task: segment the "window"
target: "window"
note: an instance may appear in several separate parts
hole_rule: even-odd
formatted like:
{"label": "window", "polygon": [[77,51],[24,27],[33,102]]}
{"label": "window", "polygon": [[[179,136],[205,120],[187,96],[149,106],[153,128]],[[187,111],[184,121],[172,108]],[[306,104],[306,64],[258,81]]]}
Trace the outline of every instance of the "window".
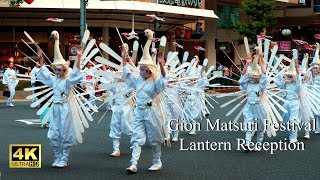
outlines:
{"label": "window", "polygon": [[232,29],[235,23],[235,22],[239,20],[239,17],[240,11],[238,7],[227,6],[223,5],[217,5],[217,16],[219,17],[218,22],[218,28],[227,29]]}
{"label": "window", "polygon": [[300,3],[297,5],[292,5],[288,4],[287,8],[289,9],[300,8],[311,8],[311,0],[304,0],[304,2],[299,0],[298,2]]}
{"label": "window", "polygon": [[314,9],[313,7],[314,12],[319,13],[320,13],[320,0],[314,0]]}

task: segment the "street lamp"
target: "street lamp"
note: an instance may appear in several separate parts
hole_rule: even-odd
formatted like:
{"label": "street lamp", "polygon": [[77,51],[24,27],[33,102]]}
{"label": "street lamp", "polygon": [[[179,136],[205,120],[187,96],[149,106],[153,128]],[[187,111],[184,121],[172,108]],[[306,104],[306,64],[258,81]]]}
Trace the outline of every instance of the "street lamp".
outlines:
{"label": "street lamp", "polygon": [[282,32],[283,35],[287,36],[291,34],[291,30],[289,29],[283,29]]}
{"label": "street lamp", "polygon": [[88,0],[80,0],[80,31],[81,41],[82,39],[82,38],[86,29],[86,5],[88,4]]}
{"label": "street lamp", "polygon": [[224,51],[227,49],[226,46],[222,45],[219,47],[219,50]]}

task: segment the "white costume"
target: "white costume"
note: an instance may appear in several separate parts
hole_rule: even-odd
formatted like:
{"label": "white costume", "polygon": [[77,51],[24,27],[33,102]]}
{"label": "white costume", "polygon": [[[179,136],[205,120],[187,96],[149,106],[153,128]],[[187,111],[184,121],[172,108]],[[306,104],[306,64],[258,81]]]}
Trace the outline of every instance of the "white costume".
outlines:
{"label": "white costume", "polygon": [[4,85],[8,85],[8,86],[10,93],[10,98],[9,96],[6,100],[6,105],[9,106],[15,106],[12,103],[13,98],[15,94],[15,89],[19,81],[17,78],[16,73],[17,72],[13,69],[7,68],[3,76],[3,83]]}
{"label": "white costume", "polygon": [[[201,98],[202,114],[203,117],[207,117],[210,113],[210,112],[207,107],[206,104],[205,90],[204,90],[200,93],[199,91],[199,97]],[[207,77],[204,75],[199,74],[199,79],[197,83],[197,87],[201,89],[207,88],[205,87],[209,85],[209,83]]]}
{"label": "white costume", "polygon": [[155,96],[165,89],[165,80],[161,75],[155,80],[148,79],[144,80],[141,76],[133,74],[127,64],[123,69],[123,78],[129,87],[136,89],[136,107],[134,111],[134,115],[133,132],[131,140],[132,155],[131,164],[136,167],[140,156],[141,151],[141,147],[145,144],[146,140],[152,146],[154,158],[154,161],[160,161],[160,157],[161,153],[160,148],[163,141],[162,132],[162,127],[159,118],[159,112],[155,106],[155,102],[153,102]]}
{"label": "white costume", "polygon": [[[181,118],[183,118],[183,115],[181,115],[181,111],[182,105],[179,96],[179,92],[178,88],[174,87],[168,87],[165,89],[165,93],[169,96],[165,99],[165,103],[167,107],[165,108],[166,124],[168,130],[168,134],[172,134],[172,141],[178,141],[178,138],[179,130],[176,130],[171,132],[170,129],[177,126],[178,123],[181,122]],[[171,123],[171,124],[169,123],[170,121]]]}
{"label": "white costume", "polygon": [[[189,89],[185,91],[186,96],[185,98],[184,105],[183,109],[186,114],[185,115],[185,119],[189,122],[193,124],[193,129],[188,133],[194,135],[195,133],[195,126],[196,120],[198,120],[202,119],[202,105],[201,98],[198,97],[202,96],[198,94],[200,93],[196,91],[191,89]],[[184,81],[183,83],[182,81],[181,86],[185,87],[189,87],[192,88],[197,86],[197,84],[189,84],[187,85]],[[189,83],[191,82],[186,82]]]}
{"label": "white costume", "polygon": [[[151,145],[153,156],[153,165],[147,170],[154,171],[162,169],[161,154],[161,143],[163,142],[162,129],[162,125],[163,116],[160,117],[160,111],[158,101],[157,95],[163,91],[166,85],[164,77],[159,74],[159,68],[156,63],[152,58],[149,52],[154,35],[154,31],[147,29],[143,32],[148,38],[143,51],[143,55],[141,59],[138,63],[140,70],[140,75],[136,71],[132,72],[129,65],[125,65],[123,68],[122,78],[128,86],[136,90],[136,107],[134,111],[134,118],[131,142],[132,153],[131,166],[126,169],[129,173],[137,173],[137,165],[141,152],[141,146],[145,144],[146,140]],[[128,46],[124,46],[123,52],[128,50]],[[122,55],[123,60],[128,60]],[[161,63],[160,67],[162,67]]]}
{"label": "white costume", "polygon": [[[56,77],[44,66],[41,67],[36,77],[40,81],[44,84],[53,89],[52,104],[50,108],[49,114],[50,124],[47,136],[49,140],[49,142],[53,149],[55,157],[54,164],[53,162],[52,167],[67,167],[68,158],[70,151],[70,147],[75,145],[77,142],[77,136],[72,114],[73,113],[72,108],[69,102],[69,96],[71,91],[78,82],[83,78],[82,74],[79,69],[75,67],[72,72],[67,72],[68,68],[68,64],[63,58],[60,52],[59,45],[59,33],[56,31],[52,31],[51,35],[55,39],[54,48],[54,60],[51,65],[55,71]],[[56,71],[59,66],[60,71]]]}
{"label": "white costume", "polygon": [[288,112],[283,114],[283,120],[290,123],[290,128],[289,137],[290,143],[295,143],[299,140],[297,140],[298,134],[298,126],[301,122],[300,113],[300,98],[299,98],[301,83],[301,78],[299,74],[297,72],[295,65],[298,58],[298,51],[295,49],[293,49],[293,57],[290,63],[290,65],[288,69],[283,76],[280,74],[276,75],[275,82],[278,87],[286,90],[286,94],[285,99],[289,102],[284,104],[283,106],[287,111]]}
{"label": "white costume", "polygon": [[[316,78],[313,78],[311,74],[309,77],[309,78],[308,84],[311,85],[315,85],[319,87],[315,87],[319,89],[320,83],[320,76],[319,74],[314,77]],[[315,114],[314,118],[315,116],[316,128],[316,132],[314,133],[319,134],[320,132],[320,116]]]}
{"label": "white costume", "polygon": [[[40,69],[41,68],[39,68],[35,66],[34,67],[31,71],[30,75],[31,79],[31,86],[34,87],[36,86],[36,76],[38,73]],[[36,97],[32,99],[32,102],[34,102],[38,99]],[[32,95],[33,94],[36,92],[32,91]]]}
{"label": "white costume", "polygon": [[95,101],[95,91],[96,79],[93,71],[90,69],[86,67],[83,72],[83,80],[81,82],[82,86],[85,85],[87,86],[86,92],[90,94],[88,94],[89,96],[88,101],[94,106],[96,106]]}
{"label": "white costume", "polygon": [[296,82],[294,83],[285,83],[285,81],[281,76],[277,76],[275,80],[276,83],[279,88],[287,90],[286,95],[286,100],[290,102],[288,103],[284,103],[283,107],[288,111],[288,113],[284,113],[283,116],[283,120],[288,122],[289,120],[291,130],[289,134],[289,138],[290,142],[295,142],[297,141],[298,131],[296,126],[293,130],[294,123],[301,123],[301,120],[299,114],[299,109],[300,105],[299,96],[300,81],[300,77],[296,75]]}
{"label": "white costume", "polygon": [[[114,78],[110,77],[106,77],[102,76],[100,80],[101,81],[106,84],[112,83],[114,80]],[[107,110],[112,110],[112,108],[114,101],[111,101],[107,102],[105,107],[106,107]],[[112,96],[113,94],[113,92],[111,91],[106,92],[108,93],[108,96]],[[107,68],[106,72],[111,73],[116,73],[112,71],[108,69]]]}
{"label": "white costume", "polygon": [[179,94],[179,88],[178,88],[174,86],[170,86],[170,79],[174,85],[177,81],[174,79],[175,74],[167,70],[166,73],[166,80],[168,81],[167,86],[164,91],[165,91],[165,94],[169,97],[166,97],[164,102],[165,106],[164,111],[165,121],[167,132],[167,134],[171,134],[172,138],[173,143],[174,142],[178,141],[179,130],[172,131],[171,129],[177,126],[178,123],[181,122],[182,118],[183,118],[183,114],[181,114],[181,109],[183,108]]}
{"label": "white costume", "polygon": [[70,151],[70,147],[77,143],[76,135],[73,121],[72,120],[72,114],[70,105],[68,101],[68,97],[72,88],[83,78],[80,70],[76,68],[70,73],[68,77],[64,79],[53,76],[49,70],[43,65],[37,75],[37,77],[41,82],[50,87],[53,88],[52,111],[50,111],[50,120],[51,120],[47,136],[55,154],[56,160],[67,162]]}
{"label": "white costume", "polygon": [[[120,139],[122,135],[126,135],[131,136],[132,132],[133,118],[133,113],[132,109],[128,103],[127,101],[126,103],[128,96],[129,98],[129,94],[125,95],[123,95],[118,97],[114,99],[114,104],[112,107],[112,114],[110,126],[110,131],[109,135],[113,140],[113,153],[110,155],[114,157],[120,156],[120,148],[119,150],[120,143]],[[114,87],[109,89],[113,94],[115,94],[121,91],[125,88]]]}
{"label": "white costume", "polygon": [[[320,47],[319,43],[316,43],[316,50],[313,59],[312,63],[310,64],[312,69],[311,70],[308,75],[308,82],[304,82],[303,80],[305,79],[302,79],[302,83],[308,83],[308,85],[312,85],[315,87],[309,86],[308,87],[309,89],[313,89],[314,90],[319,91],[320,81],[320,77],[319,70],[320,66],[319,53]],[[310,117],[315,119],[315,124],[316,128],[315,130],[315,134],[320,134],[320,119],[319,110],[315,110],[318,112],[313,112],[313,116]],[[302,63],[304,69],[302,70],[307,71],[305,70],[306,68],[308,63],[309,55],[307,54],[305,54]],[[310,139],[310,136],[309,131],[306,130],[304,138],[309,139]],[[306,121],[310,121],[310,119],[308,118],[303,117],[303,122]],[[301,106],[305,105],[305,104],[309,105],[302,100],[301,102]],[[302,115],[306,114],[305,112],[301,112]],[[318,109],[318,107],[316,104],[316,109]],[[307,106],[305,106],[309,108],[311,107]],[[303,108],[304,107],[300,108],[302,110]],[[316,94],[318,93],[317,91]]]}
{"label": "white costume", "polygon": [[[245,136],[246,144],[250,143],[253,135],[257,131],[257,142],[262,142],[264,137],[264,126],[265,122],[264,122],[267,117],[266,108],[260,100],[264,90],[266,89],[267,83],[267,76],[263,74],[262,74],[260,78],[259,83],[253,83],[249,81],[249,76],[247,72],[246,74],[241,77],[238,82],[241,87],[248,93],[247,102],[243,109],[244,124],[245,130],[246,131]],[[258,124],[258,129],[257,129],[252,125],[256,123]]]}

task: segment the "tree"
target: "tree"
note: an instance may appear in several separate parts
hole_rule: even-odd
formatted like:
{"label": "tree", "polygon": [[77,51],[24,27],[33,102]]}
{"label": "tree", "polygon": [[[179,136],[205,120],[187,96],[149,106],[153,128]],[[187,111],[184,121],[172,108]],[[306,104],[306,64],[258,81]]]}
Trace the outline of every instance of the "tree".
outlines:
{"label": "tree", "polygon": [[243,0],[242,3],[241,11],[247,15],[248,19],[246,22],[243,22],[237,21],[235,25],[234,30],[238,31],[241,34],[247,36],[250,42],[256,42],[257,37],[255,36],[262,32],[264,28],[269,27],[275,24],[276,23],[275,6],[275,0]]}
{"label": "tree", "polygon": [[25,1],[23,0],[0,0],[2,2],[8,2],[9,6],[12,7],[18,7]]}

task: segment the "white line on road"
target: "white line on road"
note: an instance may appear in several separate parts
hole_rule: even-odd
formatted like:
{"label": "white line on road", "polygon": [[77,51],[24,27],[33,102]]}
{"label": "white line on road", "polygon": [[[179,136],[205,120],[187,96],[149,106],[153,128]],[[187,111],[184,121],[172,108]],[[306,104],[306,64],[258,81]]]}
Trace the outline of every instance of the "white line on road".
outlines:
{"label": "white line on road", "polygon": [[14,121],[23,122],[29,125],[36,124],[41,124],[40,119],[22,119],[20,120],[16,120]]}

